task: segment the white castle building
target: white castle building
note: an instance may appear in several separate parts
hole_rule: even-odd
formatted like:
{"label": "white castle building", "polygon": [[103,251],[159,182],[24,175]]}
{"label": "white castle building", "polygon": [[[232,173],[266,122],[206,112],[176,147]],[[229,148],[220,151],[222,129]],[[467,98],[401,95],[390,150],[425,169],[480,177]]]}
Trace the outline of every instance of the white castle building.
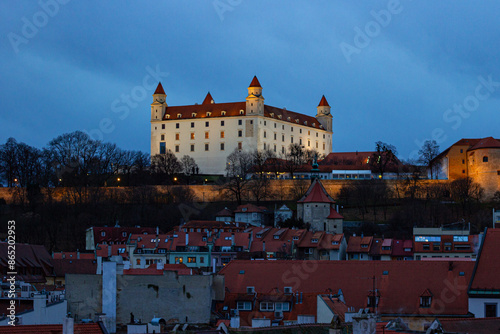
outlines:
{"label": "white castle building", "polygon": [[291,143],[299,143],[306,149],[315,149],[321,154],[328,155],[332,150],[332,117],[329,104],[323,95],[317,109],[317,115],[314,117],[290,111],[286,109],[273,107],[265,104],[261,85],[255,76],[248,88],[248,95],[245,102],[215,103],[209,92],[204,101],[200,104],[181,106],[167,106],[165,90],[160,83],[153,95],[153,102],[151,106],[151,156],[171,150],[179,159],[184,155],[193,157],[200,168],[200,173],[215,174],[224,174],[226,166],[226,157],[236,149],[247,151],[271,149],[278,154],[285,152]]}

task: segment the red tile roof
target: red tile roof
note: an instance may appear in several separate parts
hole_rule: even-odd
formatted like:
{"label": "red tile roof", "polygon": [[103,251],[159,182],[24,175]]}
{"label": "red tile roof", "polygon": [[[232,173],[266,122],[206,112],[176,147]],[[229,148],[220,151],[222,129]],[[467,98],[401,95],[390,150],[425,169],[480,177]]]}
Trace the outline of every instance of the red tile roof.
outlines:
{"label": "red tile roof", "polygon": [[[413,255],[413,244],[412,240],[394,240],[393,243],[392,252],[392,256],[395,257],[412,257]],[[409,249],[409,251],[405,251],[405,249]]]}
{"label": "red tile roof", "polygon": [[469,151],[478,149],[493,148],[500,148],[500,140],[496,139],[495,139],[492,137],[488,137],[486,138],[480,139],[477,143],[468,149]]}
{"label": "red tile roof", "polygon": [[298,202],[299,203],[335,203],[332,197],[330,197],[319,180],[315,179],[309,188],[306,193]]}
{"label": "red tile roof", "polygon": [[[43,283],[46,281],[45,277],[54,275],[53,259],[43,245],[33,245],[18,243],[16,245],[16,270],[18,274],[16,277],[17,280],[24,281],[30,283]],[[4,272],[8,272],[7,268],[8,250],[8,246],[7,242],[0,242],[0,269]],[[27,273],[25,274],[21,274],[21,269]],[[37,274],[38,270],[41,270],[41,274]]]}
{"label": "red tile roof", "polygon": [[479,318],[451,319],[441,319],[439,320],[444,330],[448,333],[457,333],[480,334],[498,334],[500,331],[500,318],[499,317],[495,318]]}
{"label": "red tile roof", "polygon": [[333,313],[339,316],[341,322],[345,322],[345,313],[348,312],[348,306],[343,302],[337,298],[333,297],[329,295],[321,295],[321,298]]}
{"label": "red tile roof", "polygon": [[162,86],[161,82],[160,81],[154,93],[155,94],[164,94],[165,96],[165,92]]}
{"label": "red tile roof", "polygon": [[330,208],[330,213],[328,217],[326,218],[329,219],[344,219],[344,217],[337,212],[334,208]]}
{"label": "red tile roof", "polygon": [[[63,334],[63,324],[60,325],[27,325],[5,326],[0,326],[0,334],[40,334]],[[103,334],[105,333],[98,323],[91,323],[87,324],[74,324],[74,334]]]}
{"label": "red tile roof", "polygon": [[208,92],[203,102],[202,101],[202,105],[212,104],[214,100],[213,99],[213,98],[210,93],[211,92]]}
{"label": "red tile roof", "polygon": [[324,95],[323,95],[318,106],[329,106],[329,105]]}
{"label": "red tile roof", "polygon": [[[124,244],[127,242],[129,235],[134,234],[155,234],[157,229],[150,227],[92,227],[93,232],[94,236],[94,240],[95,244],[100,244],[105,243],[109,244],[111,242],[115,243]],[[104,231],[104,236],[101,235]]]}
{"label": "red tile roof", "polygon": [[225,208],[217,213],[216,216],[217,217],[233,217],[234,215],[232,211],[226,207],[227,208]]}
{"label": "red tile roof", "polygon": [[476,269],[475,267],[473,278],[470,285],[470,290],[487,290],[500,291],[500,263],[499,259],[500,249],[500,229],[487,229],[487,230],[480,252],[479,256],[476,262]]}
{"label": "red tile roof", "polygon": [[[106,258],[108,258],[109,254],[112,256],[116,256],[120,255],[124,258],[128,258],[129,257],[128,253],[124,244],[114,244],[110,245],[104,244],[98,244],[96,247],[96,256]],[[111,249],[111,252],[109,252],[109,249]]]}
{"label": "red tile roof", "polygon": [[263,88],[262,87],[256,76],[254,76],[251,83],[250,83],[249,87],[259,87]]}
{"label": "red tile roof", "polygon": [[[225,276],[225,282],[228,293],[246,293],[246,287],[253,286],[257,293],[267,293],[275,288],[282,290],[287,286],[291,286],[294,293],[300,292],[309,293],[323,293],[329,289],[335,291],[342,290],[347,306],[353,306],[356,310],[367,307],[367,297],[372,289],[374,283],[371,277],[375,277],[376,288],[379,292],[380,297],[378,312],[382,314],[410,314],[419,315],[430,314],[439,309],[441,316],[448,315],[460,316],[465,317],[468,313],[468,298],[467,293],[454,294],[453,302],[445,302],[449,296],[444,291],[449,292],[450,284],[457,290],[465,292],[473,270],[473,262],[381,261],[292,261],[288,260],[268,261],[248,261],[234,260],[221,270],[220,274]],[[420,308],[420,295],[428,289],[432,292],[435,297],[432,301],[431,308]],[[461,277],[460,272],[465,273]]]}
{"label": "red tile roof", "polygon": [[[371,237],[351,236],[348,241],[347,252],[348,253],[369,253],[373,241],[373,237]],[[364,245],[367,247],[362,247],[362,245]]]}

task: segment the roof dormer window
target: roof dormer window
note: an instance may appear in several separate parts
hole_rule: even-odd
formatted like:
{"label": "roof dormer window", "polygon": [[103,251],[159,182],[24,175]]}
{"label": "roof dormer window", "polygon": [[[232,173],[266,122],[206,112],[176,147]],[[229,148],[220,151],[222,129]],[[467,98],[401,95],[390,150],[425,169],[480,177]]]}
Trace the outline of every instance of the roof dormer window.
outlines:
{"label": "roof dormer window", "polygon": [[165,116],[168,120],[170,118],[170,114],[166,114]]}
{"label": "roof dormer window", "polygon": [[211,116],[211,112],[207,112],[206,115],[206,117],[210,117]]}
{"label": "roof dormer window", "polygon": [[291,121],[291,117],[287,117],[287,120],[290,121]]}
{"label": "roof dormer window", "polygon": [[299,119],[295,119],[295,122],[298,123],[299,123]]}
{"label": "roof dormer window", "polygon": [[177,116],[177,118],[181,118],[182,116],[182,114],[178,113]]}
{"label": "roof dormer window", "polygon": [[239,115],[241,115],[245,114],[244,113],[243,109],[242,111],[241,109],[239,113],[241,114]]}
{"label": "roof dormer window", "polygon": [[193,112],[192,115],[192,116],[194,119],[197,115],[198,114]]}
{"label": "roof dormer window", "polygon": [[293,239],[295,241],[299,240],[299,237],[298,236],[294,236]]}
{"label": "roof dormer window", "polygon": [[312,123],[312,126],[315,127],[315,123]]}
{"label": "roof dormer window", "polygon": [[274,117],[274,113],[270,113],[270,117]]}
{"label": "roof dormer window", "polygon": [[226,115],[226,111],[221,111],[221,115],[224,116]]}
{"label": "roof dormer window", "polygon": [[322,130],[323,129],[323,125],[320,124],[319,126]]}
{"label": "roof dormer window", "polygon": [[318,243],[318,239],[317,238],[313,238],[312,240],[311,238],[311,243]]}
{"label": "roof dormer window", "polygon": [[278,115],[278,118],[281,119],[282,119],[282,115]]}
{"label": "roof dormer window", "polygon": [[307,125],[307,121],[304,121],[304,125]]}

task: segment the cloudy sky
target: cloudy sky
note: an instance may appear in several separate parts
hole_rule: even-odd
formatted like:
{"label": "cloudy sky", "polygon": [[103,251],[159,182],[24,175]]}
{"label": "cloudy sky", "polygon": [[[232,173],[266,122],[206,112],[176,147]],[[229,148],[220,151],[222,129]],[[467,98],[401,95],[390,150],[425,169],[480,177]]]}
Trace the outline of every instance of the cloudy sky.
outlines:
{"label": "cloudy sky", "polygon": [[329,101],[334,119],[333,151],[373,150],[375,142],[379,140],[395,145],[402,159],[412,157],[426,139],[436,139],[443,150],[462,137],[500,137],[500,25],[498,21],[500,2],[496,1],[326,1],[252,1],[244,0],[172,1],[6,0],[0,2],[0,144],[10,137],[41,148],[59,134],[80,130],[88,131],[93,137],[116,143],[122,148],[150,151],[150,105],[156,81],[161,80],[166,91],[168,105],[200,104],[209,90],[216,102],[244,101],[252,75],[258,75],[267,104],[314,116],[323,93]]}

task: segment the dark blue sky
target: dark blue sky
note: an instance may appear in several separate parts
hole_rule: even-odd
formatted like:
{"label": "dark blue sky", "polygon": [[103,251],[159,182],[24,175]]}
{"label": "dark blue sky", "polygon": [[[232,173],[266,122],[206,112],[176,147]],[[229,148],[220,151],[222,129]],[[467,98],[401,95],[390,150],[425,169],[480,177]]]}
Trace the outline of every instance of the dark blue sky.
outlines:
{"label": "dark blue sky", "polygon": [[0,2],[0,86],[0,143],[11,137],[41,148],[61,133],[83,130],[123,148],[150,151],[150,106],[156,78],[161,77],[169,105],[200,104],[209,90],[216,102],[244,101],[252,75],[258,75],[267,104],[313,115],[323,93],[329,101],[334,119],[333,151],[372,150],[377,140],[396,145],[400,158],[407,159],[425,139],[436,138],[443,149],[463,137],[499,137],[500,113],[500,25],[498,21],[500,1],[467,2],[463,1],[293,1],[281,2],[236,0],[180,1],[91,1],[46,0],[36,1],[7,0]]}

